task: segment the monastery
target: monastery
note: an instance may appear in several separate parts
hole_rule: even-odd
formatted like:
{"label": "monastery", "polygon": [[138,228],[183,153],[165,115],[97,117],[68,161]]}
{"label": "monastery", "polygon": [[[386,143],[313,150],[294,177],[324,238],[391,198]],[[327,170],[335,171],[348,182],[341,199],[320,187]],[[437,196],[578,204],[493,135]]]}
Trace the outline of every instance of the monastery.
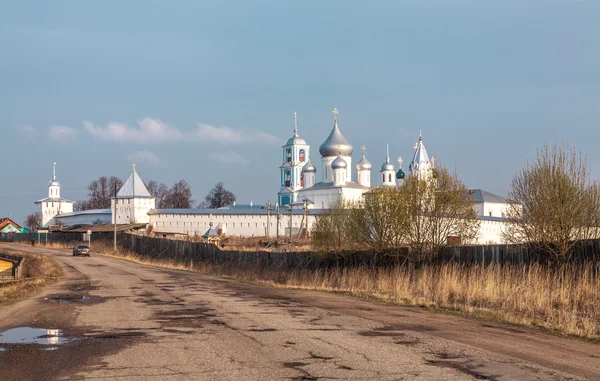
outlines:
{"label": "monastery", "polygon": [[[372,184],[372,165],[367,158],[366,149],[363,145],[361,159],[353,169],[352,164],[353,147],[343,134],[338,124],[338,110],[334,109],[333,127],[329,135],[319,147],[320,163],[319,168],[312,162],[310,145],[299,135],[295,113],[294,134],[282,148],[282,163],[279,168],[281,187],[277,194],[277,202],[273,205],[233,205],[217,209],[156,209],[156,200],[148,191],[134,165],[129,176],[111,203],[111,209],[73,211],[73,202],[60,197],[60,184],[56,178],[56,165],[54,165],[52,179],[48,185],[48,197],[35,202],[41,207],[43,228],[52,225],[68,226],[86,224],[150,224],[157,235],[178,234],[193,236],[201,236],[215,230],[222,234],[237,236],[266,236],[273,237],[296,236],[303,230],[310,230],[317,216],[338,200],[357,201],[367,192],[377,186],[392,187],[401,183],[406,176],[402,169],[402,157],[397,160],[399,166],[397,171],[391,161],[388,152],[385,161],[378,170],[376,185]],[[504,214],[509,202],[504,198],[479,189],[470,190],[474,200],[477,217],[481,222],[477,244],[493,244],[502,243],[501,233],[505,222]],[[421,134],[414,148],[414,152],[408,170],[410,176],[431,177],[435,166],[435,159],[428,155]],[[322,175],[317,182],[317,171]]]}

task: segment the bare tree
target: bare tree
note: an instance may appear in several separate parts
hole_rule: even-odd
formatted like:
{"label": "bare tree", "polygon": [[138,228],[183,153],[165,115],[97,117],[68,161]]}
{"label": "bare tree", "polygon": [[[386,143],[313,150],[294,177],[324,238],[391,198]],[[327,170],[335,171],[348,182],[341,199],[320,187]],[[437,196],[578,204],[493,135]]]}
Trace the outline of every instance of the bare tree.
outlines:
{"label": "bare tree", "polygon": [[180,208],[184,209],[191,208],[195,201],[192,198],[192,194],[191,189],[188,184],[185,180],[180,180],[179,182],[175,183],[171,189],[167,193],[164,197],[163,202],[163,208]]}
{"label": "bare tree", "polygon": [[223,182],[218,182],[209,192],[205,198],[206,206],[210,208],[218,208],[226,206],[231,205],[236,201],[236,196],[230,191],[225,188]]}
{"label": "bare tree", "polygon": [[591,181],[585,158],[572,147],[564,144],[558,145],[545,146],[537,152],[536,159],[518,172],[512,180],[509,196],[512,202],[505,213],[511,222],[503,232],[504,237],[508,242],[519,243],[524,242],[542,249],[553,260],[563,261],[568,259],[571,248],[580,240],[600,238],[600,187],[597,181]]}
{"label": "bare tree", "polygon": [[156,206],[158,209],[165,208],[165,199],[168,193],[169,193],[169,189],[166,184],[157,182],[151,179],[146,185],[147,188],[151,195],[156,198]]}
{"label": "bare tree", "polygon": [[437,167],[431,177],[409,176],[399,188],[400,197],[406,204],[401,208],[397,208],[407,214],[399,224],[402,228],[405,242],[411,249],[413,260],[421,261],[430,259],[437,254],[442,247],[450,244],[450,237],[457,237],[461,243],[472,243],[478,235],[479,225],[474,207],[475,202],[471,196],[467,188],[456,175],[451,175],[446,168]]}
{"label": "bare tree", "polygon": [[88,193],[88,199],[83,201],[78,201],[75,205],[75,210],[103,209],[107,209],[111,207],[111,198],[114,197],[114,189],[120,189],[123,184],[122,180],[114,176],[108,177],[102,176],[97,179],[92,181],[87,187]]}
{"label": "bare tree", "polygon": [[331,205],[329,209],[318,215],[311,230],[311,244],[314,249],[318,251],[328,252],[332,251],[339,252],[350,248],[353,241],[350,238],[351,233],[348,217],[353,206],[340,200]]}
{"label": "bare tree", "polygon": [[409,246],[412,259],[416,261],[428,260],[438,253],[441,247],[450,244],[450,237],[457,237],[464,243],[472,242],[478,234],[478,224],[473,200],[464,184],[455,176],[450,175],[445,168],[437,168],[429,177],[409,176],[398,188],[376,188],[364,195],[363,199],[351,209],[347,224],[349,231],[348,236],[355,246],[368,248],[376,252]]}
{"label": "bare tree", "polygon": [[403,228],[404,225],[401,220],[406,217],[406,213],[399,208],[405,207],[406,202],[401,197],[403,195],[394,188],[386,187],[378,187],[365,194],[362,200],[351,206],[348,221],[348,227],[352,234],[349,234],[349,240],[356,246],[368,248],[377,252],[392,248],[397,248],[402,246]]}
{"label": "bare tree", "polygon": [[24,225],[30,229],[30,231],[34,232],[38,230],[42,225],[42,216],[41,212],[35,212],[28,215],[25,220]]}

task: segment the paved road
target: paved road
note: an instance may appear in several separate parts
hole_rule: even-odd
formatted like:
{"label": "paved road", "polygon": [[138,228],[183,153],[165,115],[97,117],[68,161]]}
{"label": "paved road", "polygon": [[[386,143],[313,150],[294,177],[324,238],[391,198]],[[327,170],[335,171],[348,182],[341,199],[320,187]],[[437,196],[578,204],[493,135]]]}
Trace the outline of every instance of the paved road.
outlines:
{"label": "paved road", "polygon": [[60,345],[0,345],[0,380],[46,379],[127,380],[276,380],[348,379],[379,380],[521,380],[600,379],[600,346],[578,340],[555,337],[536,331],[389,305],[328,293],[270,288],[186,272],[161,269],[131,263],[107,257],[73,258],[67,250],[23,249],[55,256],[65,267],[65,279],[34,298],[9,306],[0,306],[0,330],[23,326],[63,330],[67,343]]}

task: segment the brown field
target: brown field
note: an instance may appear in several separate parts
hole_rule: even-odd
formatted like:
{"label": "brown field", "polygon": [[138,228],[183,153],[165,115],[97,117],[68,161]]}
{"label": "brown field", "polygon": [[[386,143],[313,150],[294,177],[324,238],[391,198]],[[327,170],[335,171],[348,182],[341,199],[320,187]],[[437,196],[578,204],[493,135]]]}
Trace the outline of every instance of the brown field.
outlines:
{"label": "brown field", "polygon": [[151,260],[130,252],[113,252],[111,247],[97,243],[93,251],[134,262],[167,268],[193,271],[272,286],[346,293],[365,298],[371,298],[390,303],[428,308],[521,325],[541,327],[559,334],[570,335],[600,341],[600,264],[591,264],[581,267],[566,265],[559,269],[553,269],[537,264],[519,266],[515,265],[467,266],[455,264],[426,265],[414,270],[404,267],[373,269],[367,268],[331,269],[315,271],[255,268],[239,268],[201,263],[188,264],[174,263],[167,260]]}

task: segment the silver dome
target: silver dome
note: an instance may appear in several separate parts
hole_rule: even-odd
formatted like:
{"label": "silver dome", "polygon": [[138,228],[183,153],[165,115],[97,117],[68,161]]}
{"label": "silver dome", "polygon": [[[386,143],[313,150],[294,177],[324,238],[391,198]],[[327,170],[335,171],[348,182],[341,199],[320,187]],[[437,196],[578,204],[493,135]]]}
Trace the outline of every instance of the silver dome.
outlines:
{"label": "silver dome", "polygon": [[357,171],[366,170],[370,170],[372,169],[372,165],[366,158],[365,154],[363,154],[363,156],[360,162],[357,163],[356,168]]}
{"label": "silver dome", "polygon": [[353,152],[353,148],[347,140],[342,134],[338,126],[336,121],[332,130],[330,134],[323,144],[320,146],[319,151],[322,157],[326,157],[337,156],[339,152],[339,154],[346,156],[351,156]]}
{"label": "silver dome", "polygon": [[60,183],[58,181],[54,179],[55,180],[51,180],[48,185],[48,187],[53,186],[60,186]]}
{"label": "silver dome", "polygon": [[310,160],[303,166],[302,171],[304,173],[316,173],[317,169],[312,163]]}
{"label": "silver dome", "polygon": [[305,145],[307,144],[305,140],[306,139],[304,139],[297,135],[296,135],[292,137],[287,141],[285,146],[296,145]]}
{"label": "silver dome", "polygon": [[380,172],[387,171],[395,171],[395,169],[393,165],[389,162],[389,158],[382,166],[380,170]]}
{"label": "silver dome", "polygon": [[338,157],[333,161],[331,165],[332,169],[345,169],[347,168],[347,164],[345,160],[340,156],[338,154]]}

